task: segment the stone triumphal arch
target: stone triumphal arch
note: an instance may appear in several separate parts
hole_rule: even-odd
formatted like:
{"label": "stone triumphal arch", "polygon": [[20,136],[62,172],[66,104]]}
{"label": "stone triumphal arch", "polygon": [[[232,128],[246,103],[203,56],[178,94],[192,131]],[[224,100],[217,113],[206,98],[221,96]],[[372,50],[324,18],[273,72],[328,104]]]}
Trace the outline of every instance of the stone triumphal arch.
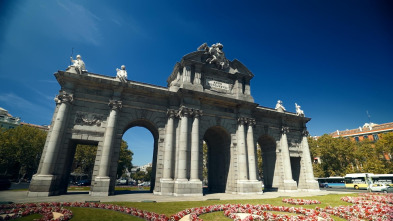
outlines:
{"label": "stone triumphal arch", "polygon": [[194,196],[203,195],[202,178],[202,152],[203,140],[208,145],[209,167],[209,190],[213,192],[221,192],[237,194],[262,194],[262,181],[258,179],[256,144],[261,146],[263,158],[263,183],[268,188],[276,188],[280,191],[311,190],[319,190],[317,183],[314,179],[307,137],[306,123],[311,119],[305,117],[299,107],[297,113],[286,112],[280,100],[275,108],[262,107],[255,103],[251,94],[250,82],[254,75],[238,60],[228,61],[222,50],[223,46],[219,43],[209,46],[205,43],[196,51],[186,55],[175,66],[167,81],[168,87],[163,87],[127,80],[126,68],[117,69],[117,77],[105,76],[87,72],[80,56],[64,71],[58,71],[55,76],[61,87],[59,94],[55,98],[56,106],[37,174],[34,175],[29,188],[29,196],[42,196],[66,194],[72,159],[75,153],[76,144],[92,144],[98,147],[92,179],[90,194],[94,196],[105,196],[114,194],[120,146],[124,132],[131,127],[140,126],[147,128],[152,134],[154,138],[152,192],[159,195]]}

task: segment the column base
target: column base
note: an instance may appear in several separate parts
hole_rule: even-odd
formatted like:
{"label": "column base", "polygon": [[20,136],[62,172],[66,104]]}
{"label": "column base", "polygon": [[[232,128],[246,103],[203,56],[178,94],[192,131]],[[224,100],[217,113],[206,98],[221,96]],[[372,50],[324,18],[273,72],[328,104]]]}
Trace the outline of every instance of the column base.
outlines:
{"label": "column base", "polygon": [[52,175],[43,175],[35,174],[37,175],[33,175],[29,188],[28,195],[28,197],[45,197],[49,196],[58,195],[53,189],[52,186],[55,181],[56,176]]}
{"label": "column base", "polygon": [[173,195],[174,191],[174,183],[175,181],[171,179],[165,178],[161,178],[160,181],[160,185],[161,191],[159,192],[154,192],[155,195]]}
{"label": "column base", "polygon": [[91,190],[89,194],[92,196],[107,196],[112,195],[109,190],[110,188],[110,178],[108,177],[96,177],[91,187]]}
{"label": "column base", "polygon": [[189,181],[186,179],[179,179],[174,182],[174,191],[173,195],[176,196],[203,196],[203,192],[202,181],[198,180],[195,180]]}
{"label": "column base", "polygon": [[304,188],[299,188],[299,190],[307,192],[313,192],[320,191],[319,185],[317,181],[315,180],[307,180],[304,186],[302,187]]}
{"label": "column base", "polygon": [[278,190],[278,192],[294,192],[298,190],[297,188],[297,184],[296,181],[292,180],[285,180],[279,185]]}
{"label": "column base", "polygon": [[262,185],[262,181],[254,180],[238,180],[237,183],[237,190],[236,194],[245,195],[254,194],[252,195],[259,194],[263,194]]}

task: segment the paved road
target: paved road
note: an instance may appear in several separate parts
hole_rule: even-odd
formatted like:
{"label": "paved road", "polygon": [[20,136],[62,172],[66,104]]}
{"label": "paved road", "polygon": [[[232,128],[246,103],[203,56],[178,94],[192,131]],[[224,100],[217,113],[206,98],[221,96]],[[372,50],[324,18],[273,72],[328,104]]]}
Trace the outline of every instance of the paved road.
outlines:
{"label": "paved road", "polygon": [[337,192],[344,192],[359,193],[364,193],[368,191],[366,190],[358,190],[354,189],[338,188],[320,188],[320,190]]}
{"label": "paved road", "polygon": [[94,197],[89,195],[87,191],[81,192],[73,191],[65,195],[45,197],[27,197],[27,191],[17,191],[7,190],[5,191],[0,191],[0,202],[12,202],[16,203],[37,202],[82,202],[89,201],[112,202],[139,202],[148,201],[163,202],[186,201],[201,201],[217,199],[222,200],[247,199],[262,199],[282,197],[299,197],[315,196],[331,194],[350,194],[353,192],[337,191],[328,191],[324,190],[308,192],[303,192],[299,191],[293,192],[266,192],[261,195],[257,195],[253,194],[251,195],[229,194],[223,193],[207,194],[203,196],[191,197],[160,196],[145,192],[135,192],[131,191],[124,194],[117,194],[113,196],[101,197]]}

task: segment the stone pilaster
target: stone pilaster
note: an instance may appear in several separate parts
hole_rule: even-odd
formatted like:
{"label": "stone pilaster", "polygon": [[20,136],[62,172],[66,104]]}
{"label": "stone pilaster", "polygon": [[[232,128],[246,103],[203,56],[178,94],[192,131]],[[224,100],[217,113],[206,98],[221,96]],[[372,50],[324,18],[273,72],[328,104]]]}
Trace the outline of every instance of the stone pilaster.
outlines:
{"label": "stone pilaster", "polygon": [[289,150],[287,138],[287,133],[289,133],[289,127],[283,126],[282,125],[281,132],[280,147],[281,151],[282,171],[283,176],[282,177],[282,181],[279,185],[279,190],[277,191],[283,191],[283,192],[296,190],[297,188],[297,183],[293,180],[292,176],[292,172],[290,160]]}
{"label": "stone pilaster", "polygon": [[55,194],[51,187],[56,178],[53,174],[59,151],[60,146],[60,142],[64,133],[64,128],[66,124],[69,107],[73,100],[73,95],[63,91],[55,97],[55,102],[59,107],[55,118],[53,124],[53,128],[50,133],[45,153],[41,166],[41,168],[36,175],[33,176],[29,189],[28,196],[49,196]]}
{"label": "stone pilaster", "polygon": [[111,161],[112,149],[116,124],[117,116],[119,111],[122,107],[122,101],[118,100],[110,100],[108,105],[111,109],[107,122],[107,125],[105,131],[103,145],[102,150],[99,167],[98,175],[95,179],[95,181],[91,191],[91,196],[109,196],[109,191],[110,179],[109,174]]}
{"label": "stone pilaster", "polygon": [[189,66],[184,66],[183,71],[183,82],[190,83],[191,83],[191,67]]}

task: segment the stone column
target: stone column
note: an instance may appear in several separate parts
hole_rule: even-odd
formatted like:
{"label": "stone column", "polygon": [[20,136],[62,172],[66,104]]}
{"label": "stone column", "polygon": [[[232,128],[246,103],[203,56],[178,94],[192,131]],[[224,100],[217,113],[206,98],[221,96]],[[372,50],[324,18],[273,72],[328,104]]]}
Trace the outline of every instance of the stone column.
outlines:
{"label": "stone column", "polygon": [[249,173],[249,178],[251,181],[255,181],[257,180],[256,163],[255,147],[254,142],[253,132],[253,128],[256,123],[255,119],[253,119],[249,118],[247,122],[248,123],[247,140],[248,161]]}
{"label": "stone column", "polygon": [[191,167],[190,172],[191,172],[190,176],[190,180],[193,181],[200,181],[199,176],[199,149],[200,145],[199,136],[199,117],[201,117],[203,113],[202,110],[194,110],[193,112],[194,118],[193,125],[192,123],[191,142]]}
{"label": "stone column", "polygon": [[283,182],[282,186],[279,187],[279,191],[297,190],[297,185],[295,181],[293,180],[292,176],[292,172],[290,160],[289,150],[287,138],[287,133],[289,133],[289,127],[283,126],[281,129],[280,150],[281,148],[281,157],[283,173]]}
{"label": "stone column", "polygon": [[318,183],[315,179],[314,177],[312,164],[310,151],[307,138],[309,134],[306,127],[302,132],[301,151],[302,149],[301,166],[301,173],[304,172],[302,179],[304,179],[303,183],[300,182],[303,181],[299,179],[299,186],[308,191],[320,191]]}
{"label": "stone column", "polygon": [[58,174],[55,170],[55,166],[57,162],[57,158],[59,153],[62,139],[67,122],[67,118],[70,106],[73,100],[73,95],[69,94],[64,91],[61,91],[60,94],[55,97],[55,101],[58,106],[57,112],[53,120],[52,128],[49,134],[47,139],[49,139],[45,145],[45,155],[42,156],[42,159],[38,173],[33,176],[29,188],[28,197],[46,196],[57,195],[62,191],[58,184],[56,187],[56,179],[62,176],[64,174]]}
{"label": "stone column", "polygon": [[164,157],[163,174],[163,178],[161,179],[168,180],[172,180],[172,158],[174,142],[174,119],[176,115],[176,111],[170,108],[167,112],[168,118],[166,130],[165,139],[165,152]]}
{"label": "stone column", "polygon": [[237,140],[238,138],[238,172],[239,174],[238,179],[241,180],[248,180],[247,165],[246,146],[245,133],[244,126],[246,122],[247,119],[243,117],[240,117],[238,120],[238,132],[237,130],[238,135]]}
{"label": "stone column", "polygon": [[122,108],[122,101],[116,100],[110,100],[108,105],[111,107],[110,115],[109,115],[106,128],[105,130],[103,146],[102,150],[100,163],[98,177],[96,177],[96,179],[109,178],[109,172],[111,161],[111,152],[113,141],[118,111]]}
{"label": "stone column", "polygon": [[62,92],[62,94],[56,96],[55,101],[59,107],[56,117],[53,124],[53,128],[50,135],[48,144],[42,165],[42,167],[39,175],[53,175],[54,165],[57,159],[57,155],[59,151],[59,144],[64,128],[66,121],[67,116],[70,103],[73,101],[73,94],[67,94],[66,92]]}
{"label": "stone column", "polygon": [[190,109],[185,107],[181,107],[179,111],[180,118],[181,122],[180,129],[179,150],[178,157],[178,167],[177,180],[179,180],[183,181],[187,180],[187,151],[189,151],[188,144],[188,118],[190,115],[191,111]]}

